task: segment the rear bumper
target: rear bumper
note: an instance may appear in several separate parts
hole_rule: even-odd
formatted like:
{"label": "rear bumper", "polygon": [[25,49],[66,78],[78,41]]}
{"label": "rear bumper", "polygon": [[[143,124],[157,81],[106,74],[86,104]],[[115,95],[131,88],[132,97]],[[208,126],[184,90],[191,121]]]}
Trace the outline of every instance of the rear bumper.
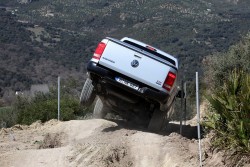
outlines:
{"label": "rear bumper", "polygon": [[[114,87],[119,88],[134,95],[141,97],[149,101],[155,101],[161,104],[163,104],[167,102],[170,96],[165,92],[164,92],[148,87],[144,84],[127,77],[121,74],[101,66],[97,65],[97,63],[90,61],[87,66],[87,69],[90,75],[90,77],[95,77],[94,81],[96,80],[105,87],[106,91],[115,91],[111,88]],[[116,78],[118,76],[124,78],[138,85],[139,85],[140,89],[138,90],[134,90],[134,89],[120,83],[115,80],[115,76]]]}

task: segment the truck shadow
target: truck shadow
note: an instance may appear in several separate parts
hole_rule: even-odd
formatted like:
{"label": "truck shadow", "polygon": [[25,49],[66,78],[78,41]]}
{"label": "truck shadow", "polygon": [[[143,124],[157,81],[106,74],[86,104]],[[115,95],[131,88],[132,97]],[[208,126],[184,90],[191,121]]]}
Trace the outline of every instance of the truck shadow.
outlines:
{"label": "truck shadow", "polygon": [[[159,132],[152,132],[147,129],[147,128],[136,124],[132,122],[128,122],[123,120],[113,120],[109,119],[109,121],[115,122],[117,125],[118,126],[110,127],[106,128],[101,131],[104,132],[111,132],[123,129],[133,130],[146,132],[155,133],[160,135],[167,136],[171,134],[172,133],[176,133],[180,134],[180,126],[179,124],[171,123],[168,124],[167,128]],[[198,139],[197,126],[183,125],[182,126],[182,131],[181,136],[182,136],[188,139]],[[201,138],[203,138],[204,134],[204,130],[201,126]]]}
{"label": "truck shadow", "polygon": [[[181,136],[185,137],[189,139],[198,139],[197,126],[186,125],[182,125],[182,131],[179,129],[181,128],[179,124],[169,123],[165,131],[161,132],[164,135],[168,135],[172,133],[176,133],[180,134],[181,132]],[[204,130],[202,126],[201,128],[201,138],[203,138],[204,134]]]}

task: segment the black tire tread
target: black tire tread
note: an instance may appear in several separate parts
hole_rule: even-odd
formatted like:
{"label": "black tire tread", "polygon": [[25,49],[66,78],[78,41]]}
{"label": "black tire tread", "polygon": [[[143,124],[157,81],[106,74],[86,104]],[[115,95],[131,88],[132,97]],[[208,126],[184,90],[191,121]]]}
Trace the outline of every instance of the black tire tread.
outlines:
{"label": "black tire tread", "polygon": [[95,95],[94,91],[94,87],[92,83],[92,80],[89,78],[88,77],[84,84],[80,97],[80,104],[84,106],[88,107],[92,104],[94,100],[96,95]]}

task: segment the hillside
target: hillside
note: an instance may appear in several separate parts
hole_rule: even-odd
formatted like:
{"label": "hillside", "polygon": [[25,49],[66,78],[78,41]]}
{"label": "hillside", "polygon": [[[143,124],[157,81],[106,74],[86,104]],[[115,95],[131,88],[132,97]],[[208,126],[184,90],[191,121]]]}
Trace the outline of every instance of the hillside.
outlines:
{"label": "hillside", "polygon": [[181,1],[169,0],[133,0],[129,1],[109,0],[95,0],[91,1],[85,0],[56,0],[52,1],[46,0],[20,1],[12,0],[1,0],[0,6],[6,10],[1,10],[0,34],[1,38],[0,45],[1,70],[0,74],[0,94],[1,96],[6,88],[19,89],[27,89],[31,83],[45,83],[56,82],[56,76],[61,75],[65,78],[71,77],[81,81],[84,79],[85,63],[90,57],[97,44],[103,37],[108,36],[119,38],[126,36],[140,40],[153,45],[171,54],[176,55],[180,61],[181,73],[188,81],[192,80],[195,71],[202,71],[201,64],[203,58],[210,54],[227,50],[229,46],[237,42],[249,31],[250,23],[250,2],[247,0],[223,0],[219,1],[213,0],[185,0]]}

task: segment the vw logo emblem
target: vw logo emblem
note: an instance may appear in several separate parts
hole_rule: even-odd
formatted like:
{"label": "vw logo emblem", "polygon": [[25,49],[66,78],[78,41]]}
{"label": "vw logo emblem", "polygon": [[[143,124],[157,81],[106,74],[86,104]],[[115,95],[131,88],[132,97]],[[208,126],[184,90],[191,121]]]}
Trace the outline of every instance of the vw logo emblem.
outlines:
{"label": "vw logo emblem", "polygon": [[134,59],[131,63],[131,66],[135,68],[139,66],[139,61],[135,60]]}

